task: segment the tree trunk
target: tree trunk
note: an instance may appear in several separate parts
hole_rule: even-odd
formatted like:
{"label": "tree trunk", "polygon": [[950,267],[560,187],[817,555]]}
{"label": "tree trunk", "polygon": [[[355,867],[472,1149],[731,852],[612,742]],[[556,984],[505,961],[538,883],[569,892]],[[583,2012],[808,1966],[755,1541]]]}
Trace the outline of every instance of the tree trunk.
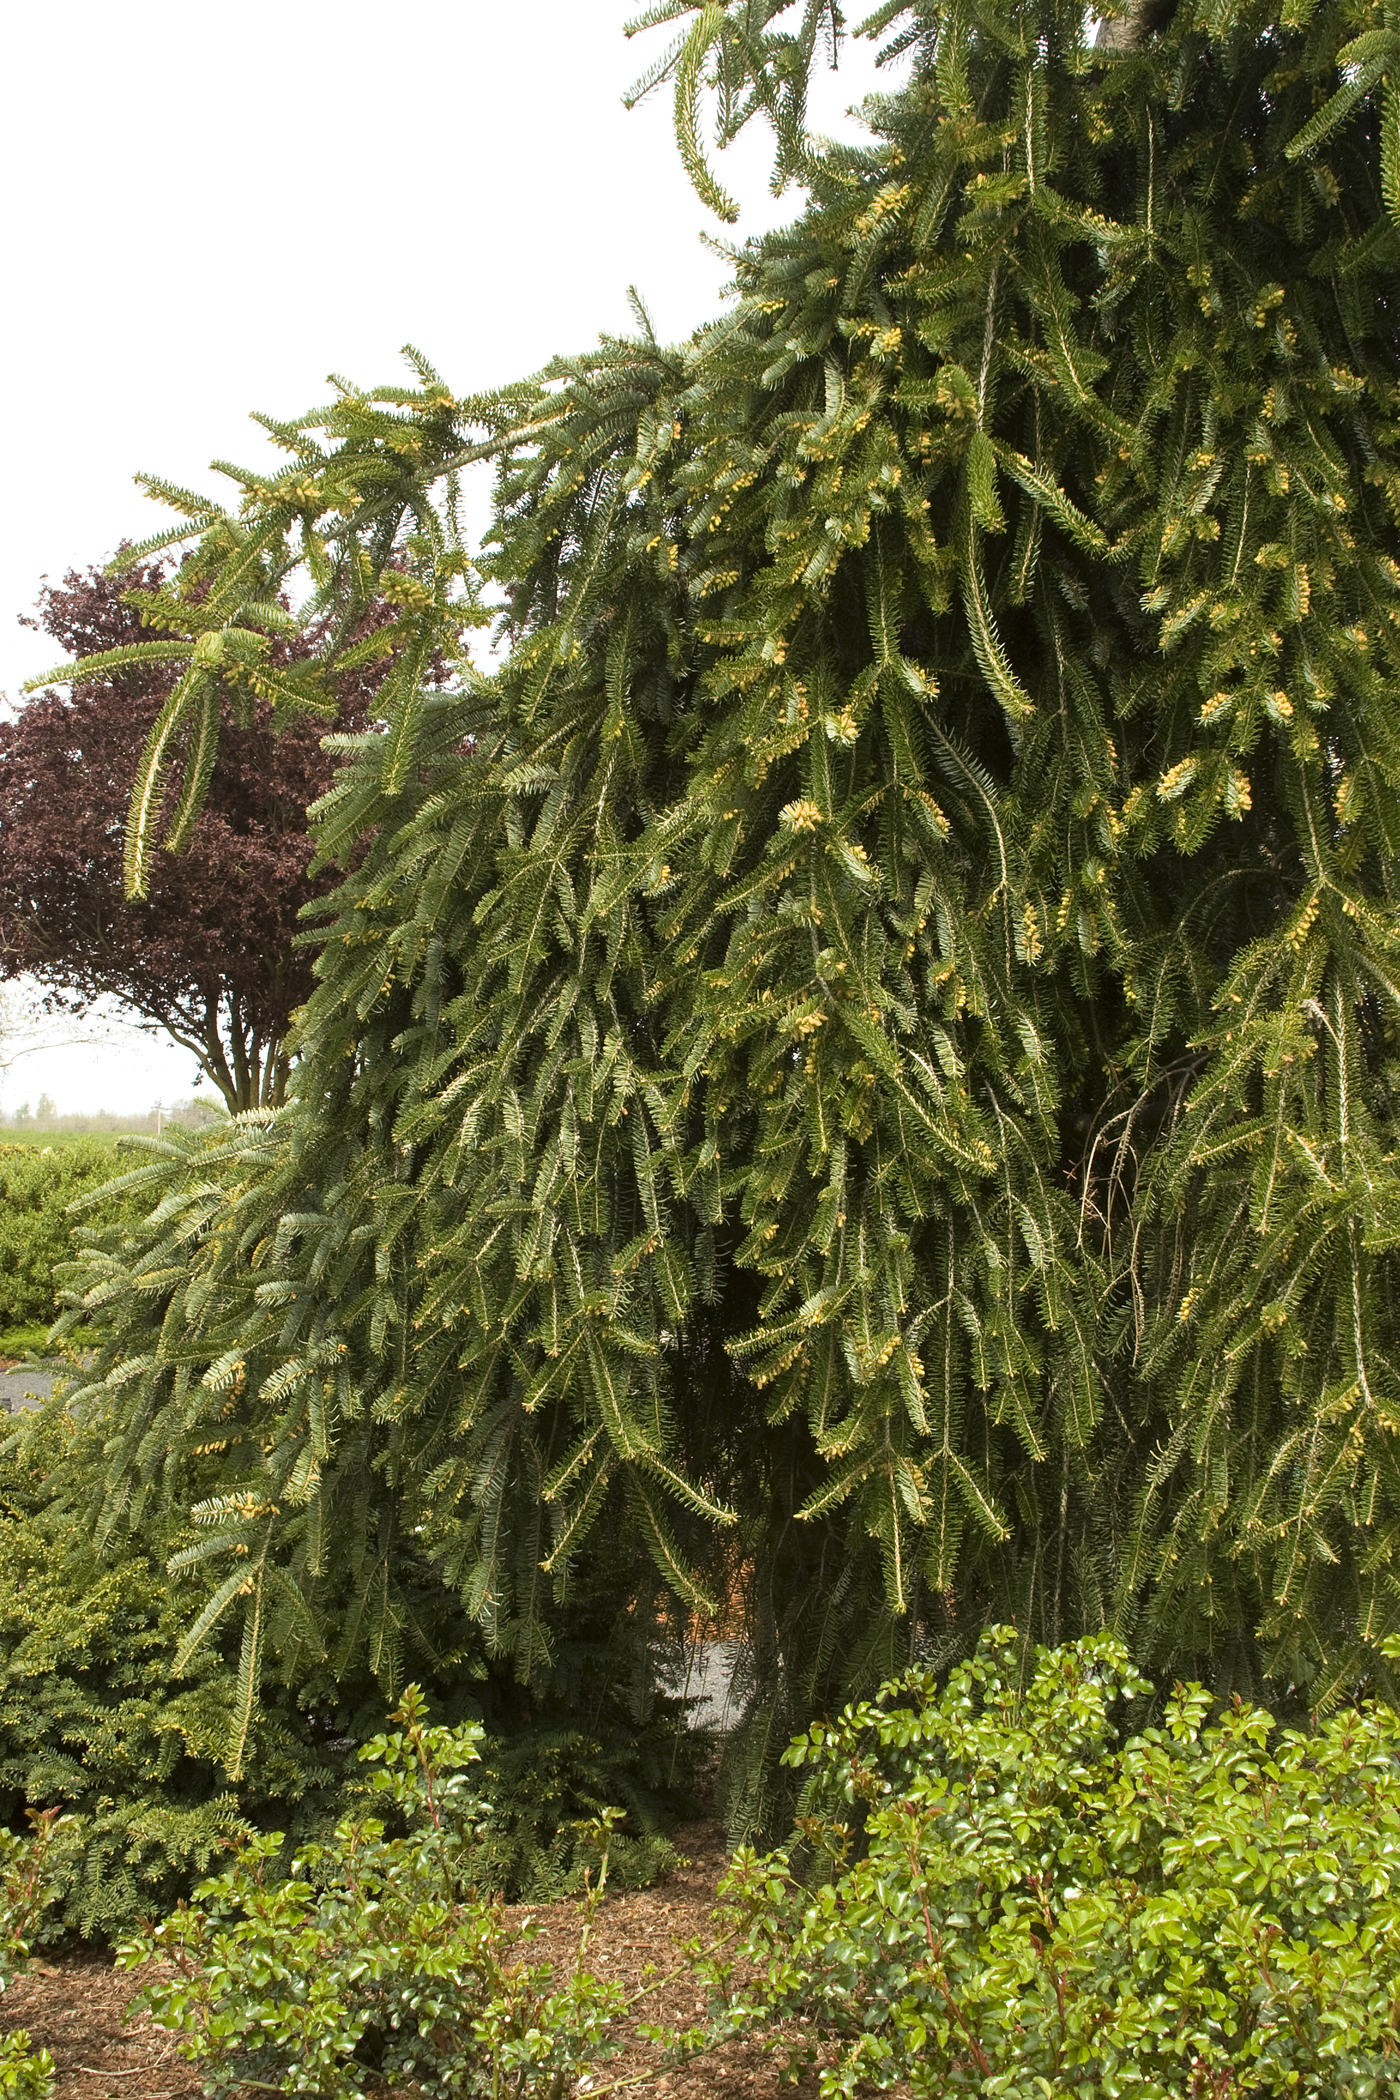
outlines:
{"label": "tree trunk", "polygon": [[165,1022],[173,1037],[192,1050],[204,1072],[218,1090],[230,1114],[283,1106],[291,1065],[285,1046],[285,1031],[277,1029],[266,1038],[246,1021],[236,1000],[225,1014],[222,1001],[212,1000],[206,1006],[202,1034],[196,1038]]}

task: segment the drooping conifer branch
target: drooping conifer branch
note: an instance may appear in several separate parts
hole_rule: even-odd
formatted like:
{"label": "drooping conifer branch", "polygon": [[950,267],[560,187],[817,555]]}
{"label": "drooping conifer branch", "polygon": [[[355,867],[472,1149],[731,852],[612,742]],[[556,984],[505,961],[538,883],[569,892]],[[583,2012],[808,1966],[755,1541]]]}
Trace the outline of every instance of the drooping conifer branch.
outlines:
{"label": "drooping conifer branch", "polygon": [[[1097,45],[1070,0],[886,11],[914,59],[867,152],[807,153],[808,210],[739,256],[736,309],[682,351],[616,340],[489,399],[453,403],[433,376],[296,425],[298,484],[269,484],[201,542],[209,603],[231,608],[261,561],[271,587],[297,540],[348,617],[397,561],[404,577],[384,735],[354,740],[319,817],[321,852],[348,870],[327,914],[293,1111],[154,1176],[186,1237],[124,1255],[86,1287],[103,1379],[120,1401],[113,1484],[172,1477],[206,1414],[246,1429],[211,1520],[229,1550],[253,1549],[312,1618],[353,1587],[350,1643],[401,1640],[391,1529],[409,1527],[527,1677],[547,1650],[551,1600],[600,1526],[642,1538],[668,1583],[703,1613],[737,1584],[750,1640],[757,1765],[799,1715],[885,1673],[914,1642],[951,1654],[992,1617],[1049,1639],[1112,1622],[1156,1664],[1247,1683],[1266,1670],[1324,1697],[1370,1666],[1395,1616],[1397,1195],[1394,1163],[1400,632],[1394,226],[1385,206],[1386,73],[1316,125],[1370,16],[1360,6],[1193,5],[1121,49]],[[461,614],[444,476],[494,446],[500,481],[487,574],[505,593],[506,660],[434,694],[416,669]],[[758,36],[748,95],[782,114],[767,11],[694,14],[709,65]]]}

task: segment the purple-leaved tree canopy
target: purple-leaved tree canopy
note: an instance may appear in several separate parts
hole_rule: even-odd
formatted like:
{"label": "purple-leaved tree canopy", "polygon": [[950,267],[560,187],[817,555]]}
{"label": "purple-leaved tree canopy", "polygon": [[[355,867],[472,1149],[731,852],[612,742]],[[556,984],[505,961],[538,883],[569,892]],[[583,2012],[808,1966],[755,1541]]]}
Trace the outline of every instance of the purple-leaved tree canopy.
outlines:
{"label": "purple-leaved tree canopy", "polygon": [[[142,747],[177,674],[168,666],[146,662],[37,694],[0,728],[0,981],[32,974],[55,1010],[79,1011],[112,994],[191,1051],[232,1112],[281,1103],[289,1071],[287,1040],[291,1017],[311,989],[310,960],[294,943],[301,907],[337,879],[333,872],[311,877],[306,809],[329,786],[335,762],[320,746],[328,724],[308,719],[272,733],[267,704],[259,702],[250,728],[226,722],[206,803],[184,850],[155,856],[147,898],[128,900],[123,891],[123,845],[128,804]],[[113,577],[94,567],[41,590],[36,625],[77,658],[152,638],[126,594],[157,589],[163,572],[157,563]],[[363,728],[382,667],[375,665],[344,682],[338,729]]]}

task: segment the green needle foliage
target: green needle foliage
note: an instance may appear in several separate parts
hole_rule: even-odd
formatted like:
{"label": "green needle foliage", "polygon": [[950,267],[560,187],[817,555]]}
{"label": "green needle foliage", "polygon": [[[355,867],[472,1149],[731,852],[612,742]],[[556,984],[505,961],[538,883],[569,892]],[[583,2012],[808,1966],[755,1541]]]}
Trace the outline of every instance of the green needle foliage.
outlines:
{"label": "green needle foliage", "polygon": [[[232,1840],[277,1825],[295,1846],[324,1836],[356,1803],[354,1748],[382,1727],[387,1701],[369,1671],[302,1662],[286,1684],[264,1684],[252,1728],[244,1728],[236,1619],[176,1667],[203,1602],[197,1528],[146,1506],[128,1533],[99,1550],[76,1495],[101,1467],[102,1418],[75,1424],[55,1399],[0,1450],[0,1891],[3,1895],[4,1833],[30,1818],[60,1816],[66,1872],[53,1925],[90,1940],[110,1939],[172,1906]],[[688,1805],[695,1756],[677,1737],[676,1711],[653,1697],[648,1715],[601,1638],[577,1616],[563,1629],[574,1671],[551,1702],[543,1685],[524,1711],[489,1680],[479,1635],[431,1569],[399,1564],[398,1594],[416,1614],[416,1654],[431,1661],[441,1707],[482,1736],[483,1774],[494,1808],[474,1854],[485,1884],[507,1896],[546,1901],[577,1888],[597,1861],[579,1833],[597,1816],[629,1819],[611,1835],[611,1878],[625,1887],[653,1880],[675,1857],[660,1830]],[[241,1745],[240,1773],[225,1769],[230,1741]],[[595,1620],[604,1586],[592,1585]]]}
{"label": "green needle foliage", "polygon": [[[345,1759],[316,1746],[306,1719],[286,1695],[264,1701],[249,1761],[256,1776],[239,1790],[229,1786],[220,1761],[230,1730],[235,1674],[212,1646],[204,1648],[183,1680],[172,1681],[172,1658],[200,1597],[198,1584],[167,1581],[159,1563],[187,1537],[175,1524],[152,1523],[104,1557],[96,1553],[86,1521],[55,1505],[47,1486],[55,1471],[83,1469],[82,1441],[53,1405],[0,1454],[0,1834],[32,1817],[60,1817],[66,1873],[53,1897],[56,1927],[98,1940],[171,1903],[211,1862],[235,1832],[273,1816],[303,1830],[331,1823],[339,1806]],[[370,1716],[331,1712],[335,1732],[383,1713],[371,1686]]]}
{"label": "green needle foliage", "polygon": [[[205,665],[240,665],[299,561],[346,632],[375,593],[398,603],[382,733],[342,741],[346,769],[318,812],[320,851],[347,871],[327,909],[292,1110],[204,1138],[175,1135],[146,1174],[154,1223],[73,1279],[73,1301],[123,1419],[109,1450],[109,1508],[183,1490],[191,1451],[224,1439],[222,1481],[196,1512],[218,1582],[191,1640],[239,1612],[249,1713],[265,1649],[363,1654],[392,1677],[404,1633],[397,1557],[425,1553],[527,1684],[561,1659],[558,1612],[609,1567],[700,1612],[741,1597],[754,1696],[734,1784],[770,1767],[791,1726],[919,1653],[951,1657],[995,1619],[1038,1639],[1109,1626],[1148,1663],[1250,1688],[1267,1674],[1323,1703],[1370,1671],[1397,1616],[1397,925],[1400,432],[1395,294],[1400,16],[1355,0],[1193,0],[1092,43],[1079,0],[893,0],[874,22],[911,61],[908,83],[870,106],[872,145],[819,151],[801,132],[802,83],[825,17],[736,5],[659,9],[685,29],[669,57],[691,162],[707,87],[724,137],[764,110],[811,201],[791,227],[735,253],[736,306],[678,351],[641,330],[490,397],[458,402],[432,372],[275,428],[292,461],[280,477],[240,476],[237,513],[185,505],[202,536],[177,589]],[[488,676],[464,655],[478,590],[455,528],[456,475],[490,455],[500,476],[487,579],[504,593],[508,655]],[[197,788],[207,720],[187,693],[166,728]],[[143,827],[164,744],[133,804],[133,879],[152,846]]]}

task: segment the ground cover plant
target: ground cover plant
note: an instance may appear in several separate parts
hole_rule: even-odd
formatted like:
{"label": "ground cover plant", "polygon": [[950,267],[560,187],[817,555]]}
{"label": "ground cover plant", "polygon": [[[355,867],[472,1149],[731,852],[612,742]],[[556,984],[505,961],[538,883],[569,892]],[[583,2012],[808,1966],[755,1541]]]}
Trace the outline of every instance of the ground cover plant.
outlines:
{"label": "ground cover plant", "polygon": [[[401,1682],[425,1567],[528,1701],[570,1659],[570,1614],[621,1557],[703,1619],[731,1585],[742,1600],[751,1700],[728,1770],[736,1822],[785,1826],[779,1754],[791,1731],[925,1650],[948,1663],[1000,1619],[1033,1641],[1109,1626],[1147,1668],[1323,1705],[1389,1675],[1397,1596],[1396,780],[1400,622],[1395,31],[1369,0],[1188,0],[1093,27],[1073,0],[890,0],[870,26],[908,60],[863,149],[821,149],[802,132],[804,79],[835,10],[673,1],[647,18],[677,31],[650,78],[674,82],[682,147],[700,188],[723,207],[697,128],[710,89],[722,134],[766,113],[804,200],[789,227],[736,253],[734,310],[681,347],[638,333],[468,401],[415,354],[409,380],[276,424],[285,470],[237,477],[229,506],[169,489],[188,560],[139,606],[160,634],[87,667],[175,666],[130,809],[126,874],[139,895],[195,819],[224,723],[264,700],[280,723],[332,706],[335,680],[386,651],[381,730],[336,741],[344,767],[315,818],[327,893],[289,1108],[172,1141],[145,1171],[150,1226],[70,1275],[71,1331],[96,1353],[86,1406],[112,1409],[94,1522],[163,1504],[198,1512],[209,1599],[196,1624],[240,1654],[236,1770],[262,1680],[323,1655]],[[497,510],[478,571],[457,530],[457,476],[479,458],[497,463]],[[279,604],[295,571],[314,578],[314,648],[283,656]],[[483,574],[505,598],[500,668],[469,660]],[[381,601],[394,616],[365,642],[356,624]]]}
{"label": "ground cover plant", "polygon": [[[648,2060],[628,2059],[628,2085],[698,2062],[737,2038],[769,2037],[789,2073],[817,2065],[824,2100],[861,2092],[1129,2095],[1145,2100],[1294,2094],[1305,2100],[1400,2093],[1400,1722],[1389,1707],[1358,1701],[1298,1730],[1239,1700],[1216,1707],[1198,1685],[1157,1701],[1119,1643],[1097,1636],[1028,1658],[1015,1629],[998,1628],[947,1678],[916,1669],[794,1740],[785,1755],[804,1780],[793,1840],[774,1854],[738,1853],[710,1929],[678,1950],[675,1967],[711,1988],[708,2020],[650,2031]],[[131,1970],[161,1958],[143,2003],[217,2096],[248,2087],[333,2098],[404,2080],[425,2094],[562,2095],[580,2081],[608,2090],[608,2068],[657,1981],[644,1978],[630,2000],[588,1965],[616,1812],[603,1813],[588,1832],[595,1859],[571,1952],[553,1967],[531,1957],[532,1917],[509,1918],[490,1891],[489,1808],[478,1796],[480,1730],[434,1727],[412,1687],[386,1733],[362,1749],[374,1791],[327,1839],[288,1858],[274,1835],[241,1838],[231,1865],[122,1951]]]}

